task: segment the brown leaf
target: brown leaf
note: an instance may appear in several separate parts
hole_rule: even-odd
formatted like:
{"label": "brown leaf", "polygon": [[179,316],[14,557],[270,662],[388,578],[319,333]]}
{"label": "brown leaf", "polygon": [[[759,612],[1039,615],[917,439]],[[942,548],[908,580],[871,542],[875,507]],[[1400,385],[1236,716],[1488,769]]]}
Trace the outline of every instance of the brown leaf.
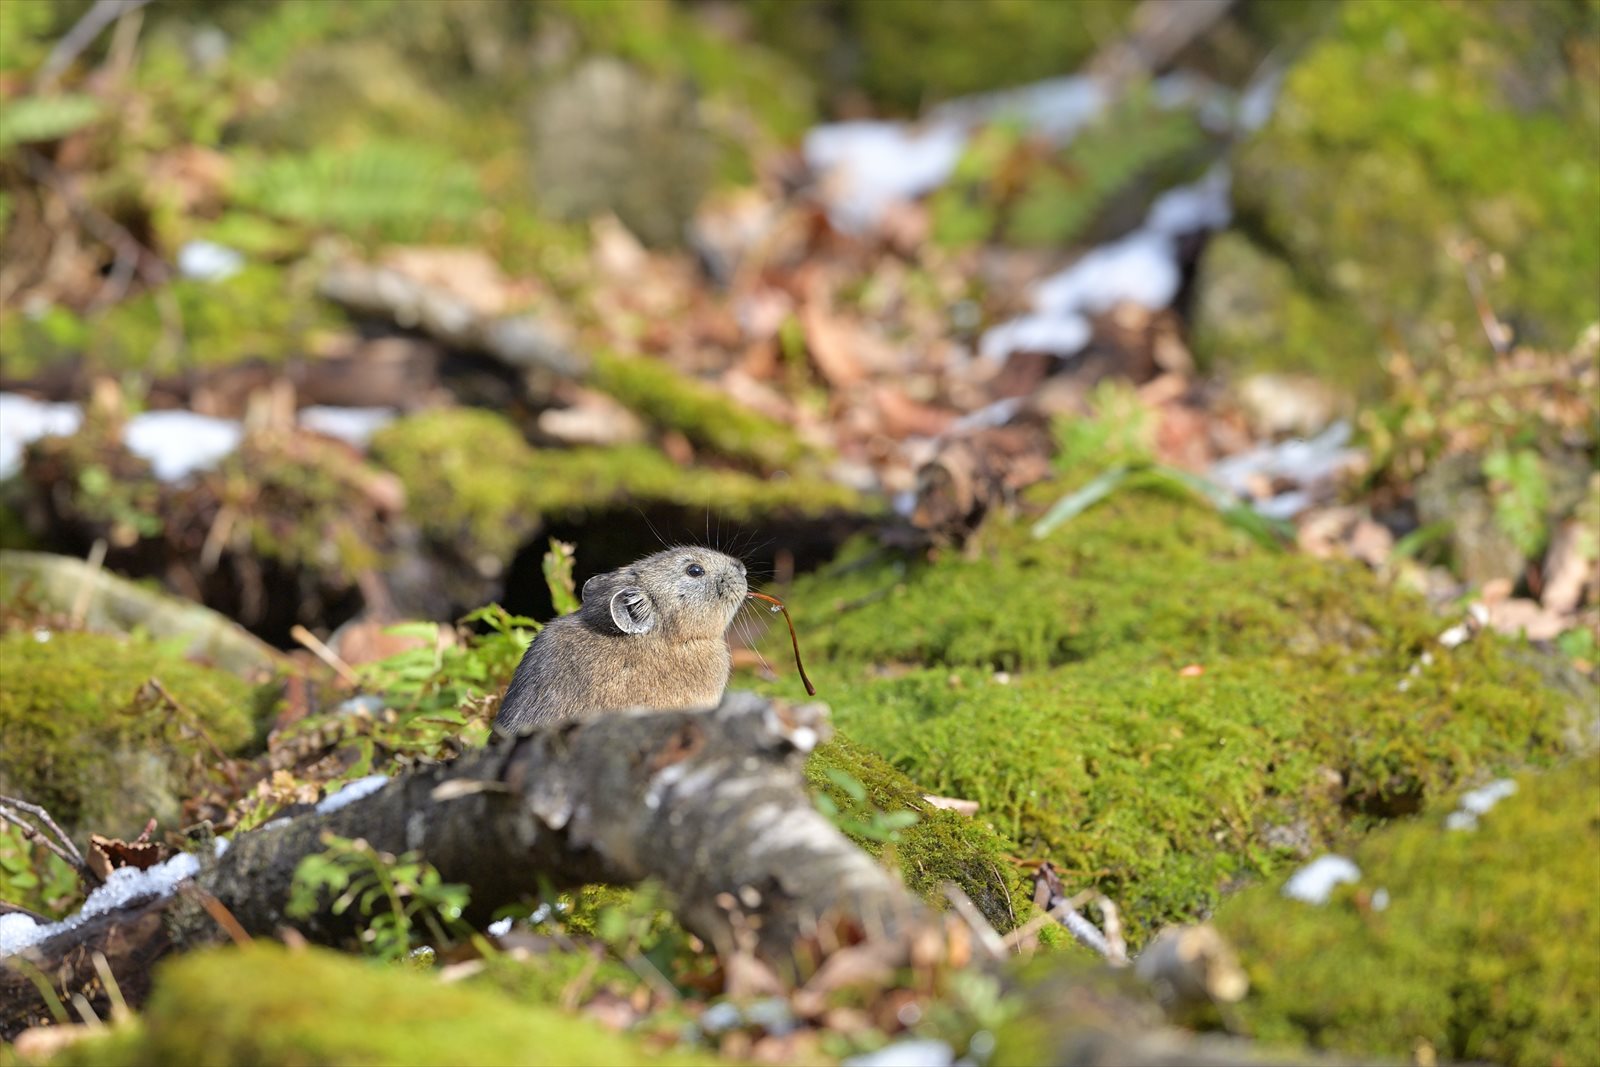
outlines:
{"label": "brown leaf", "polygon": [[820,374],[833,388],[845,388],[855,384],[865,378],[865,370],[853,351],[856,331],[850,323],[837,317],[819,301],[809,301],[801,307],[800,319],[807,344],[808,351]]}

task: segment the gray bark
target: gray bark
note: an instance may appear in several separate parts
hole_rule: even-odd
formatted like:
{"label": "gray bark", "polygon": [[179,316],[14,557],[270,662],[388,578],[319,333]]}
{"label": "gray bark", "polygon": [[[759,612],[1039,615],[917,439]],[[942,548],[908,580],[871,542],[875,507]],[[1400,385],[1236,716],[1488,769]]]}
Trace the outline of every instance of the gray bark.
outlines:
{"label": "gray bark", "polygon": [[[907,959],[915,932],[928,929],[930,914],[899,882],[813,810],[803,774],[804,757],[827,735],[826,712],[819,704],[790,708],[734,692],[716,710],[613,714],[585,723],[527,733],[452,762],[399,777],[375,793],[327,814],[312,813],[237,836],[221,857],[203,866],[194,883],[223,904],[247,932],[266,936],[291,926],[316,943],[351,943],[362,917],[323,910],[306,921],[289,920],[284,911],[295,868],[304,856],[322,851],[323,832],[362,838],[386,853],[419,850],[447,881],[470,885],[469,921],[483,922],[498,908],[552,887],[599,883],[629,885],[654,877],[673,893],[680,921],[724,956],[754,961],[790,984],[834,949],[867,939],[888,967]],[[41,943],[22,954],[67,994],[95,988],[92,953],[105,953],[124,992],[145,987],[144,970],[164,953],[218,938],[215,924],[191,899],[171,898],[158,908],[165,921],[152,924],[146,901]],[[40,1018],[44,1005],[20,968],[0,970],[0,1029],[9,1034]]]}

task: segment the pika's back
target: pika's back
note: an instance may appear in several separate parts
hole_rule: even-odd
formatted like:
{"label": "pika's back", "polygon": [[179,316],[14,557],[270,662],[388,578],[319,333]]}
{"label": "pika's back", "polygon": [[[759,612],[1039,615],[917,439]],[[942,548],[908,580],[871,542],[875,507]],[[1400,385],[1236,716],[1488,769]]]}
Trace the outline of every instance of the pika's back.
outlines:
{"label": "pika's back", "polygon": [[724,634],[749,591],[742,561],[704,547],[679,547],[656,553],[618,570],[595,576],[584,584],[581,608],[546,625],[527,650],[502,700],[496,726],[512,732],[531,725],[546,725],[627,708],[679,709],[715,705],[720,699],[732,666]]}

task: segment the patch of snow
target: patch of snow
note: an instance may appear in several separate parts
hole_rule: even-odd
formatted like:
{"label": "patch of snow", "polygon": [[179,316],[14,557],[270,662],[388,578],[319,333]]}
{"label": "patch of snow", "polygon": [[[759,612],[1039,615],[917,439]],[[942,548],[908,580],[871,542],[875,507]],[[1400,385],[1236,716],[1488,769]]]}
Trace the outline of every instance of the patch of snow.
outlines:
{"label": "patch of snow", "polygon": [[1335,854],[1329,854],[1317,858],[1299,869],[1287,880],[1282,889],[1282,895],[1316,905],[1326,903],[1336,885],[1347,883],[1352,884],[1359,882],[1362,873],[1352,860]]}
{"label": "patch of snow", "polygon": [[946,436],[955,436],[976,430],[999,427],[1008,424],[1021,409],[1023,399],[1019,397],[998,400],[959,418],[952,423],[946,432]]}
{"label": "patch of snow", "polygon": [[1475,815],[1483,815],[1493,808],[1498,802],[1515,794],[1518,788],[1515,779],[1499,779],[1483,787],[1464,793],[1460,800],[1460,808]]}
{"label": "patch of snow", "polygon": [[222,281],[239,273],[244,267],[244,257],[235,250],[211,241],[191,240],[183,245],[178,252],[177,263],[178,270],[184,277],[206,281]]}
{"label": "patch of snow", "polygon": [[510,917],[504,917],[489,924],[486,931],[491,935],[497,937],[502,937],[509,933],[513,925],[513,919]]}
{"label": "patch of snow", "polygon": [[1154,311],[1169,307],[1182,284],[1177,241],[1180,236],[1225,226],[1231,218],[1229,171],[1218,165],[1196,182],[1169,190],[1154,201],[1141,228],[1092,250],[1065,269],[1036,283],[1031,296],[1034,313],[1011,319],[986,331],[980,341],[980,356],[996,362],[1018,351],[1042,352],[1064,357],[1075,355],[1087,344],[1093,331],[1088,317],[1105,313],[1125,302]]}
{"label": "patch of snow", "polygon": [[1092,334],[1092,328],[1088,320],[1079,314],[1060,315],[1026,315],[1008,321],[986,331],[980,341],[980,355],[986,359],[999,361],[1014,351],[1036,351],[1064,357],[1075,355],[1087,344]]}
{"label": "patch of snow", "polygon": [[35,932],[42,927],[31,917],[20,913],[0,914],[0,957],[13,954],[38,940]]}
{"label": "patch of snow", "polygon": [[944,183],[953,171],[966,144],[966,130],[947,121],[918,128],[884,121],[856,121],[816,126],[805,135],[802,151],[808,168],[824,177],[824,192],[832,221],[843,230],[856,233],[873,225],[891,204],[930,192]]}
{"label": "patch of snow", "polygon": [[914,1039],[894,1042],[875,1051],[847,1058],[842,1061],[843,1067],[951,1067],[955,1062],[954,1050],[946,1042],[930,1039]]}
{"label": "patch of snow", "polygon": [[129,420],[124,430],[124,442],[130,451],[149,462],[156,477],[167,482],[177,481],[196,471],[208,469],[237,448],[244,434],[240,422],[201,415],[183,410],[143,412]]}
{"label": "patch of snow", "polygon": [[702,1013],[698,1021],[701,1029],[708,1034],[718,1034],[739,1025],[742,1021],[742,1013],[736,1004],[723,1000],[706,1008]]}
{"label": "patch of snow", "polygon": [[1517,792],[1517,783],[1511,779],[1500,779],[1463,794],[1460,799],[1458,809],[1446,816],[1445,828],[1453,831],[1469,831],[1477,829],[1479,818],[1484,815],[1500,801]]}
{"label": "patch of snow", "polygon": [[1161,194],[1152,205],[1145,220],[1145,229],[1175,236],[1225,228],[1231,221],[1231,176],[1225,165],[1213,166],[1200,180],[1190,184],[1175,187]]}
{"label": "patch of snow", "polygon": [[1345,447],[1352,436],[1351,424],[1341,419],[1312,439],[1294,439],[1260,445],[1220,460],[1210,468],[1207,477],[1243,499],[1250,499],[1252,484],[1262,479],[1289,482],[1294,488],[1253,505],[1259,513],[1277,518],[1290,518],[1314,502],[1319,491],[1328,487],[1339,472],[1360,459],[1361,451]]}
{"label": "patch of snow", "polygon": [[1033,304],[1041,312],[1058,315],[1103,313],[1126,301],[1154,310],[1167,307],[1176,294],[1181,280],[1170,235],[1143,229],[1092,250],[1067,269],[1040,281],[1035,288]]}
{"label": "patch of snow", "polygon": [[148,898],[160,898],[171,894],[178,884],[198,874],[199,862],[192,854],[180,853],[147,870],[125,867],[112,870],[103,884],[91,892],[78,912],[55,923],[42,925],[30,922],[28,928],[14,922],[0,927],[0,954],[15,953],[73,929],[92,918]]}
{"label": "patch of snow", "polygon": [[316,806],[315,811],[319,814],[328,814],[339,810],[378,791],[391,780],[386,776],[380,774],[368,776],[350,781],[337,791],[323,798]]}
{"label": "patch of snow", "polygon": [[82,422],[82,407],[73,403],[45,403],[21,394],[0,393],[0,478],[8,477],[20,469],[24,447],[45,436],[66,436],[76,433]]}
{"label": "patch of snow", "polygon": [[313,405],[302,409],[298,415],[298,421],[304,428],[342,440],[358,448],[365,449],[374,433],[396,419],[396,413],[393,409],[382,407],[355,408]]}

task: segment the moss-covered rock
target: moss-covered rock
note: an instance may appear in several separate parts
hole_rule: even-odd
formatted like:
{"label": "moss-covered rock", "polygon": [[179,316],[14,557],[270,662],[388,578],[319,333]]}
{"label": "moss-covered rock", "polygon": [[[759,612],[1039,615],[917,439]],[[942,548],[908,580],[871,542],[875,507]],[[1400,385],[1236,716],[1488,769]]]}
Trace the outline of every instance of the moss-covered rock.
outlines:
{"label": "moss-covered rock", "polygon": [[863,505],[856,493],[822,480],[800,477],[765,480],[735,471],[680,467],[655,450],[639,446],[565,450],[538,449],[528,444],[513,424],[498,414],[480,409],[441,409],[399,419],[378,433],[371,444],[375,460],[399,474],[407,490],[408,507],[429,536],[442,543],[457,545],[469,560],[484,554],[505,562],[548,520],[633,505],[672,504],[698,509],[713,507],[718,514],[735,520],[771,514],[820,515],[835,510],[857,510]]}
{"label": "moss-covered rock", "polygon": [[659,360],[601,351],[594,355],[590,382],[658,426],[681,432],[692,441],[728,458],[747,461],[769,472],[789,468],[806,458],[807,450],[792,428],[738,406],[730,397],[685,376]]}
{"label": "moss-covered rock", "polygon": [[1070,73],[1108,41],[1117,37],[1134,5],[1130,0],[1080,0],[1071,4],[1050,0],[1004,0],[980,5],[957,0],[840,0],[831,3],[799,5],[780,0],[759,0],[749,5],[758,35],[771,46],[826,76],[820,79],[837,91],[864,94],[880,107],[912,114],[926,105],[957,96]]}
{"label": "moss-covered rock", "polygon": [[[1385,0],[1344,4],[1331,30],[1290,72],[1274,119],[1237,154],[1235,190],[1241,229],[1256,246],[1249,255],[1236,245],[1218,245],[1203,263],[1199,303],[1201,350],[1213,359],[1336,370],[1347,379],[1373,379],[1381,346],[1397,342],[1422,353],[1453,344],[1485,347],[1462,257],[1476,253],[1475,271],[1494,310],[1535,344],[1565,345],[1600,312],[1600,244],[1592,220],[1600,196],[1600,8],[1566,0],[1508,1],[1474,4],[1423,4]],[[1228,293],[1281,292],[1254,315],[1234,316]]]}
{"label": "moss-covered rock", "polygon": [[[207,739],[226,752],[239,751],[257,735],[255,716],[264,709],[262,693],[232,675],[197,665],[159,643],[96,634],[44,631],[44,639],[30,631],[0,634],[0,791],[45,805],[64,826],[110,834],[135,834],[152,815],[169,828],[179,820],[179,800],[202,782],[214,757]],[[156,695],[140,691],[155,677],[182,708],[178,711]]]}
{"label": "moss-covered rock", "polygon": [[1550,772],[1518,776],[1516,792],[1479,817],[1475,830],[1448,830],[1437,813],[1373,834],[1350,853],[1362,873],[1359,884],[1338,887],[1329,902],[1318,907],[1282,896],[1275,886],[1252,889],[1223,904],[1215,922],[1235,945],[1252,978],[1252,995],[1237,1008],[1240,1023],[1262,1040],[1401,1059],[1427,1049],[1441,1061],[1533,1064],[1600,1063],[1600,904],[1594,885],[1600,846],[1600,757],[1592,755]]}
{"label": "moss-covered rock", "polygon": [[816,663],[812,673],[847,738],[880,754],[928,791],[977,800],[985,817],[1024,853],[1049,858],[1075,882],[1101,887],[1130,915],[1136,941],[1163,922],[1202,915],[1239,879],[1258,876],[1381,818],[1427,805],[1463,778],[1550,758],[1563,750],[1570,717],[1583,713],[1487,636],[1448,651],[1434,641],[1441,626],[1417,599],[1382,588],[1366,571],[1264,550],[1198,503],[1126,492],[1085,513],[1046,540],[1033,540],[1022,525],[991,523],[970,555],[929,564],[870,558],[800,581],[786,598]]}
{"label": "moss-covered rock", "polygon": [[866,788],[865,803],[880,813],[913,812],[918,822],[894,832],[892,842],[857,832],[850,835],[859,845],[876,855],[888,855],[897,866],[910,889],[935,906],[945,906],[944,885],[953,884],[965,892],[993,926],[1002,931],[1011,929],[1031,912],[1031,897],[1009,855],[1009,843],[993,829],[983,814],[973,819],[928,805],[912,780],[877,754],[841,736],[817,751],[806,767],[813,786],[830,797],[844,815],[862,815],[829,772],[845,774]]}
{"label": "moss-covered rock", "polygon": [[221,1065],[270,1064],[608,1064],[652,1061],[693,1062],[687,1058],[647,1053],[643,1047],[592,1022],[564,1015],[551,1008],[527,1004],[482,986],[449,985],[402,967],[374,965],[318,949],[289,952],[276,945],[259,944],[196,953],[165,965],[158,974],[153,994],[137,1025],[100,1041],[81,1043],[51,1062],[85,1064],[205,1063]]}

